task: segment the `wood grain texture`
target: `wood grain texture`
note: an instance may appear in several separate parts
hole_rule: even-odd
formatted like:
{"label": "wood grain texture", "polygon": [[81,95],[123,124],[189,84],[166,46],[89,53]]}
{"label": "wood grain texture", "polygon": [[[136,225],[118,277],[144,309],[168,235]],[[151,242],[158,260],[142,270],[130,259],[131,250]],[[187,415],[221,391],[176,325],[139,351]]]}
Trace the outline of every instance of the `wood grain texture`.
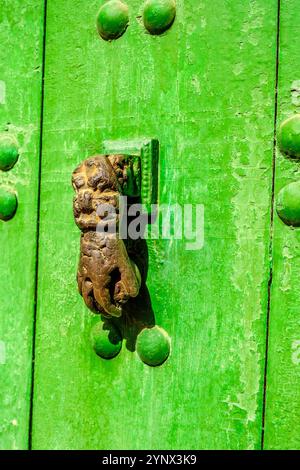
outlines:
{"label": "wood grain texture", "polygon": [[[275,211],[274,217],[273,250],[273,279],[271,293],[270,326],[267,383],[265,449],[300,449],[300,425],[299,421],[300,407],[300,326],[299,308],[300,246],[300,231],[287,226],[280,220]],[[280,29],[279,79],[278,94],[278,127],[285,118],[300,112],[300,93],[296,92],[297,85],[293,82],[300,81],[300,59],[298,46],[300,37],[299,26],[300,16],[299,3],[295,0],[281,1]],[[275,196],[286,184],[300,180],[299,162],[287,158],[277,150],[276,163]]]}
{"label": "wood grain texture", "polygon": [[41,103],[42,73],[43,25],[43,0],[34,1],[2,0],[0,8],[0,131],[0,136],[9,135],[17,139],[20,156],[16,166],[7,173],[0,172],[0,185],[17,191],[19,206],[15,217],[9,222],[0,222],[0,243],[1,247],[0,266],[0,352],[0,449],[26,449],[28,442],[31,377],[35,279],[37,208]]}
{"label": "wood grain texture", "polygon": [[[94,0],[52,0],[48,6],[42,182],[41,239],[33,425],[33,447],[56,449],[194,449],[201,448],[252,449],[260,447],[261,433],[267,290],[269,275],[269,244],[276,49],[277,0],[254,0],[238,1],[178,0],[176,21],[170,31],[160,37],[147,35],[139,19],[142,1],[130,0],[130,25],[124,36],[110,44],[98,38],[95,26],[96,14],[101,2]],[[158,138],[161,144],[159,203],[205,204],[205,245],[201,251],[185,251],[185,241],[148,241],[149,261],[148,286],[157,323],[172,337],[172,355],[162,367],[148,368],[124,344],[121,354],[112,361],[102,361],[92,351],[89,340],[90,330],[95,318],[85,307],[77,291],[76,274],[80,233],[73,222],[71,176],[73,170],[83,159],[100,151],[103,140],[132,139],[141,137]]]}

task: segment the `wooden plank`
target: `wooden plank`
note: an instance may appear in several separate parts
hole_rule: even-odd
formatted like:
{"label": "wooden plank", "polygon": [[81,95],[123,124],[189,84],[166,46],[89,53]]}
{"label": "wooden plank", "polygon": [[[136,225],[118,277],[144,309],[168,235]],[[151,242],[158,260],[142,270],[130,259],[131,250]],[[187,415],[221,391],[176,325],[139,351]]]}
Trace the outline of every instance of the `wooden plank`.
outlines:
{"label": "wooden plank", "polygon": [[[44,146],[42,174],[41,239],[33,427],[33,448],[67,449],[169,449],[202,448],[251,449],[260,447],[261,435],[267,292],[269,276],[269,245],[276,50],[277,1],[273,0],[214,1],[177,0],[177,18],[171,30],[159,37],[147,35],[139,19],[142,6],[140,0],[130,0],[130,27],[120,39],[108,44],[97,36],[95,21],[99,1],[53,0],[48,5]],[[148,368],[124,344],[121,354],[110,362],[97,357],[90,347],[90,330],[95,318],[85,307],[78,293],[75,278],[79,253],[79,232],[74,223],[72,211],[73,192],[70,183],[72,171],[85,158],[98,152],[104,140],[128,140],[142,138],[159,138],[161,149],[159,203],[205,204],[205,244],[201,251],[186,251],[184,241],[148,240],[149,260],[148,287],[157,324],[168,332],[172,340],[172,354],[162,367]]]}
{"label": "wooden plank", "polygon": [[33,332],[36,260],[36,238],[37,216],[39,159],[40,123],[42,79],[43,23],[43,1],[34,1],[2,0],[0,11],[0,61],[1,65],[0,76],[0,148],[7,136],[16,140],[20,156],[14,168],[7,172],[0,172],[0,188],[7,188],[17,191],[18,207],[15,217],[7,222],[0,221],[0,243],[1,247],[0,266],[0,296],[1,300],[0,319],[0,449],[26,449],[28,445],[32,358],[32,336]]}
{"label": "wooden plank", "polygon": [[[266,404],[265,449],[300,449],[300,425],[299,421],[300,405],[300,370],[299,351],[300,329],[299,312],[300,304],[299,297],[300,253],[299,249],[300,237],[299,229],[294,229],[286,225],[280,220],[275,211],[274,218],[273,245],[273,279],[271,293],[270,324]],[[278,94],[278,127],[287,118],[300,112],[299,86],[300,74],[300,62],[299,49],[297,45],[300,38],[299,26],[300,16],[299,3],[295,0],[287,0],[281,3],[280,29],[279,79]],[[296,160],[288,159],[277,148],[276,163],[275,196],[277,201],[279,191],[288,184],[300,180],[299,164]]]}

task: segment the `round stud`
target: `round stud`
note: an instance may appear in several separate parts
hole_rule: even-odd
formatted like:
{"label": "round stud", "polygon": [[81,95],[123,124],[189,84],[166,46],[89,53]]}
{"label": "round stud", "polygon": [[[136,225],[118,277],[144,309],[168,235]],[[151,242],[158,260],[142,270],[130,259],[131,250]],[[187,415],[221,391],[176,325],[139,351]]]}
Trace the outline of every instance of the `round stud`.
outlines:
{"label": "round stud", "polygon": [[12,138],[6,137],[4,138],[0,138],[0,170],[5,171],[7,171],[11,169],[16,163],[18,159],[19,155],[16,143]]}
{"label": "round stud", "polygon": [[0,187],[0,219],[4,221],[8,221],[9,220],[15,215],[17,208],[17,198],[15,193],[9,190],[4,189]]}
{"label": "round stud", "polygon": [[142,332],[138,335],[136,347],[137,352],[141,360],[146,364],[150,366],[158,366],[164,363],[168,357],[170,353],[170,339],[168,335],[162,328],[156,326],[150,329],[147,328],[141,331]]}
{"label": "round stud", "polygon": [[282,123],[279,130],[279,142],[280,150],[284,153],[292,157],[296,158],[300,158],[300,113],[289,118]]}
{"label": "round stud", "polygon": [[287,225],[296,227],[300,227],[300,180],[289,184],[282,189],[281,190],[278,195],[277,202],[277,211],[278,215],[283,222]]}
{"label": "round stud", "polygon": [[144,6],[143,17],[144,24],[146,29],[148,30],[150,34],[157,35],[161,34],[167,30],[173,23],[175,18],[176,12],[176,5],[174,0],[147,0]]}
{"label": "round stud", "polygon": [[119,0],[110,0],[103,5],[100,9],[97,18],[97,28],[100,35],[103,39],[107,40],[111,40],[116,39],[123,35],[128,25],[129,21],[128,9],[127,5]]}
{"label": "round stud", "polygon": [[104,359],[111,359],[117,356],[121,350],[122,344],[122,339],[119,332],[113,325],[105,326],[103,322],[99,322],[92,328],[91,335],[91,340],[93,348],[97,355]]}

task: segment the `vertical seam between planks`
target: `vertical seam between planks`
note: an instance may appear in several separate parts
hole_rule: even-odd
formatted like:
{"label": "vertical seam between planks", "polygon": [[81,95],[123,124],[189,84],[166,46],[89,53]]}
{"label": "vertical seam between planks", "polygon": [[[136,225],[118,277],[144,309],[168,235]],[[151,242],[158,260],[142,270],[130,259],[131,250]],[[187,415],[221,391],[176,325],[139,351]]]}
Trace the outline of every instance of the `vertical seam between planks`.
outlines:
{"label": "vertical seam between planks", "polygon": [[36,242],[36,254],[35,275],[34,298],[33,336],[32,339],[32,357],[31,380],[30,406],[29,419],[28,449],[32,450],[32,437],[33,415],[34,385],[35,361],[36,331],[37,310],[38,294],[39,257],[40,226],[40,217],[41,195],[41,183],[42,161],[43,139],[44,102],[44,87],[46,51],[46,30],[47,8],[47,0],[44,0],[43,32],[43,41],[42,64],[41,100],[40,119],[40,130],[39,153],[38,178],[37,210]]}
{"label": "vertical seam between planks", "polygon": [[273,278],[273,248],[274,220],[275,198],[275,185],[276,163],[277,132],[278,102],[278,92],[279,70],[280,31],[280,22],[281,0],[278,0],[277,7],[277,20],[276,53],[275,92],[274,97],[275,97],[274,108],[274,123],[273,146],[272,171],[272,181],[271,204],[269,248],[269,253],[270,267],[268,285],[267,315],[266,322],[266,332],[265,355],[264,381],[263,386],[263,398],[262,421],[261,444],[261,450],[264,449],[265,425],[267,384],[268,364],[269,342],[270,317],[271,297],[271,290]]}

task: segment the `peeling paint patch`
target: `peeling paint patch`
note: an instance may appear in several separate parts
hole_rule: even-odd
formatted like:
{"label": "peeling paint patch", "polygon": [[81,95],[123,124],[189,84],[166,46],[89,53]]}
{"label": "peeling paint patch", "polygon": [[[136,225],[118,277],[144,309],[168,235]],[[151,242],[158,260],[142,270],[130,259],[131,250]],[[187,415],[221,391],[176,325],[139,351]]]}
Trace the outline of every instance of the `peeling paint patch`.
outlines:
{"label": "peeling paint patch", "polygon": [[[236,392],[234,399],[231,395],[227,402],[231,411],[233,407],[241,411],[240,416],[244,423],[255,422],[258,416],[261,368],[261,352],[257,338],[256,327],[262,316],[261,280],[265,277],[266,262],[262,262],[265,255],[265,243],[259,235],[262,231],[266,208],[265,203],[268,199],[268,191],[263,172],[256,178],[254,185],[251,175],[251,169],[258,165],[257,158],[256,138],[252,135],[249,139],[247,152],[248,164],[242,179],[238,172],[245,162],[241,159],[237,160],[235,156],[231,162],[232,168],[232,173],[237,182],[237,191],[231,200],[233,212],[233,218],[236,228],[236,256],[231,277],[231,282],[237,293],[239,300],[240,319],[243,336],[239,341],[237,348],[240,365],[240,390]],[[252,206],[254,210],[244,210]],[[254,98],[254,105],[258,102]],[[245,276],[248,271],[247,282]]]}
{"label": "peeling paint patch", "polygon": [[296,106],[300,106],[300,80],[296,80],[292,82],[291,88],[292,104]]}
{"label": "peeling paint patch", "polygon": [[0,104],[5,104],[6,100],[6,85],[4,81],[0,81]]}
{"label": "peeling paint patch", "polygon": [[299,365],[300,363],[300,340],[294,340],[292,343],[292,363],[296,365]]}
{"label": "peeling paint patch", "polygon": [[0,341],[0,365],[4,365],[6,362],[6,352],[5,343],[2,341]]}
{"label": "peeling paint patch", "polygon": [[237,76],[241,74],[244,70],[244,64],[242,63],[238,63],[233,66],[233,73]]}

